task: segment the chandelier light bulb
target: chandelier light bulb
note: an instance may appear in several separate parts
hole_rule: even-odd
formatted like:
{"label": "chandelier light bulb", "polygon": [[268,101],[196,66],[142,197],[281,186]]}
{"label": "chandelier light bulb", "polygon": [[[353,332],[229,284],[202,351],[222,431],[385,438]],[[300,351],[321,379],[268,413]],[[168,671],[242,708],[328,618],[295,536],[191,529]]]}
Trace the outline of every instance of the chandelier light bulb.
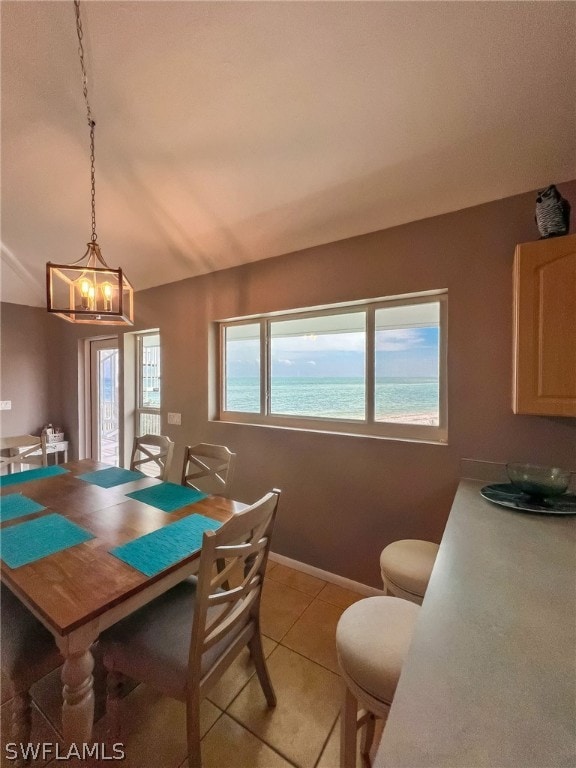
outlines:
{"label": "chandelier light bulb", "polygon": [[102,293],[104,300],[104,311],[111,311],[113,290],[111,285],[108,283],[104,283],[101,287]]}

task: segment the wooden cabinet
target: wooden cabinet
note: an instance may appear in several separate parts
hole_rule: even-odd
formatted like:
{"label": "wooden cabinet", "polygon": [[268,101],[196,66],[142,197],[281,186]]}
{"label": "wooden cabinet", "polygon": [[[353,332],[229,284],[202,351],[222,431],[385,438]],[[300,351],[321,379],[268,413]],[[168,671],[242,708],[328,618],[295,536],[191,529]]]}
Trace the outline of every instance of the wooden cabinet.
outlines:
{"label": "wooden cabinet", "polygon": [[514,266],[514,350],[513,413],[567,416],[576,416],[576,235],[521,244],[516,247]]}

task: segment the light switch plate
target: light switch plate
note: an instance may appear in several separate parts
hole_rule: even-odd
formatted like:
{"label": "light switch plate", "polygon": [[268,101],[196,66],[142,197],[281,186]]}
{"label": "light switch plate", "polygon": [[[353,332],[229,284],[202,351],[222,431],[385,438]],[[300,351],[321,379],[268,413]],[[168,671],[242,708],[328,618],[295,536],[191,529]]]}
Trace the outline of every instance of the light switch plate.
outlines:
{"label": "light switch plate", "polygon": [[181,414],[179,413],[168,413],[167,417],[168,421],[168,424],[175,425],[181,425]]}
{"label": "light switch plate", "polygon": [[11,410],[12,406],[11,402],[10,400],[6,400],[4,401],[0,401],[0,410]]}

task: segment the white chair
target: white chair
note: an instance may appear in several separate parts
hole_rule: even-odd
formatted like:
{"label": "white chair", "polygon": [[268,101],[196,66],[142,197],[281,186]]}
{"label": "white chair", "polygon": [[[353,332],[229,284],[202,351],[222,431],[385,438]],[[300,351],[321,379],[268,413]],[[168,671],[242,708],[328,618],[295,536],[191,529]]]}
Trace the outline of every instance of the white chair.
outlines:
{"label": "white chair", "polygon": [[201,443],[194,446],[187,446],[184,455],[181,484],[208,493],[228,497],[235,467],[236,454],[231,452],[226,446]]}
{"label": "white chair", "polygon": [[[118,727],[119,693],[123,675],[147,684],[163,694],[186,702],[186,713],[189,768],[201,768],[200,729],[200,703],[243,648],[248,645],[268,706],[275,706],[276,698],[266,665],[261,642],[259,615],[261,593],[279,495],[279,491],[272,491],[246,510],[236,514],[218,530],[204,533],[197,579],[189,578],[104,633],[100,639],[105,666],[109,673],[107,707],[110,720],[110,734],[113,739],[120,738]],[[222,588],[223,583],[239,564],[244,575],[240,585],[228,590]],[[218,559],[226,559],[227,565],[223,572],[215,574],[214,565]]]}
{"label": "white chair", "polygon": [[420,608],[413,603],[396,597],[371,597],[360,600],[345,610],[338,622],[336,633],[336,643],[340,670],[346,686],[341,716],[340,751],[340,768],[356,768],[356,735],[359,728],[364,728],[360,754],[369,766],[369,753],[374,736],[376,718],[386,718],[394,696],[404,660],[407,654]]}
{"label": "white chair", "polygon": [[[206,493],[219,495],[228,498],[230,494],[230,488],[235,467],[236,455],[225,446],[204,443],[200,443],[194,446],[187,446],[184,453],[181,483],[183,485]],[[222,572],[225,566],[225,560],[217,560],[217,571]],[[222,587],[228,590],[229,582],[223,581]]]}
{"label": "white chair", "polygon": [[417,604],[422,604],[435,562],[439,547],[440,546],[432,542],[420,540],[400,540],[392,543],[383,550],[380,557],[380,564],[385,594],[391,594],[411,601]]}
{"label": "white chair", "polygon": [[61,664],[63,660],[56,645],[54,638],[23,604],[16,598],[8,588],[0,586],[0,610],[1,614],[0,633],[1,644],[0,649],[2,672],[7,678],[12,698],[10,705],[12,709],[11,730],[10,739],[17,744],[30,742],[31,722],[31,699],[29,690],[32,685]]}
{"label": "white chair", "polygon": [[155,465],[158,470],[158,474],[153,476],[157,477],[163,481],[167,481],[171,466],[174,448],[174,442],[166,436],[146,434],[146,435],[134,438],[133,448],[130,465],[130,469],[144,472],[146,474],[152,475],[150,467]]}
{"label": "white chair", "polygon": [[23,436],[4,437],[0,438],[0,472],[5,468],[11,473],[15,467],[21,472],[21,464],[30,465],[36,465],[47,466],[46,436],[21,435]]}

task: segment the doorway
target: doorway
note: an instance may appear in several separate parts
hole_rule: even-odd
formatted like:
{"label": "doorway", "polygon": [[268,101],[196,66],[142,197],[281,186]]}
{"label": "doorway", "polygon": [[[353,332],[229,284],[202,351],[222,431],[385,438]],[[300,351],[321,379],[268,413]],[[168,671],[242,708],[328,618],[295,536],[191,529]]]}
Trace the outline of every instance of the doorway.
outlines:
{"label": "doorway", "polygon": [[91,454],[92,458],[110,465],[119,466],[119,383],[118,366],[119,360],[118,337],[109,338],[90,341],[90,398]]}

